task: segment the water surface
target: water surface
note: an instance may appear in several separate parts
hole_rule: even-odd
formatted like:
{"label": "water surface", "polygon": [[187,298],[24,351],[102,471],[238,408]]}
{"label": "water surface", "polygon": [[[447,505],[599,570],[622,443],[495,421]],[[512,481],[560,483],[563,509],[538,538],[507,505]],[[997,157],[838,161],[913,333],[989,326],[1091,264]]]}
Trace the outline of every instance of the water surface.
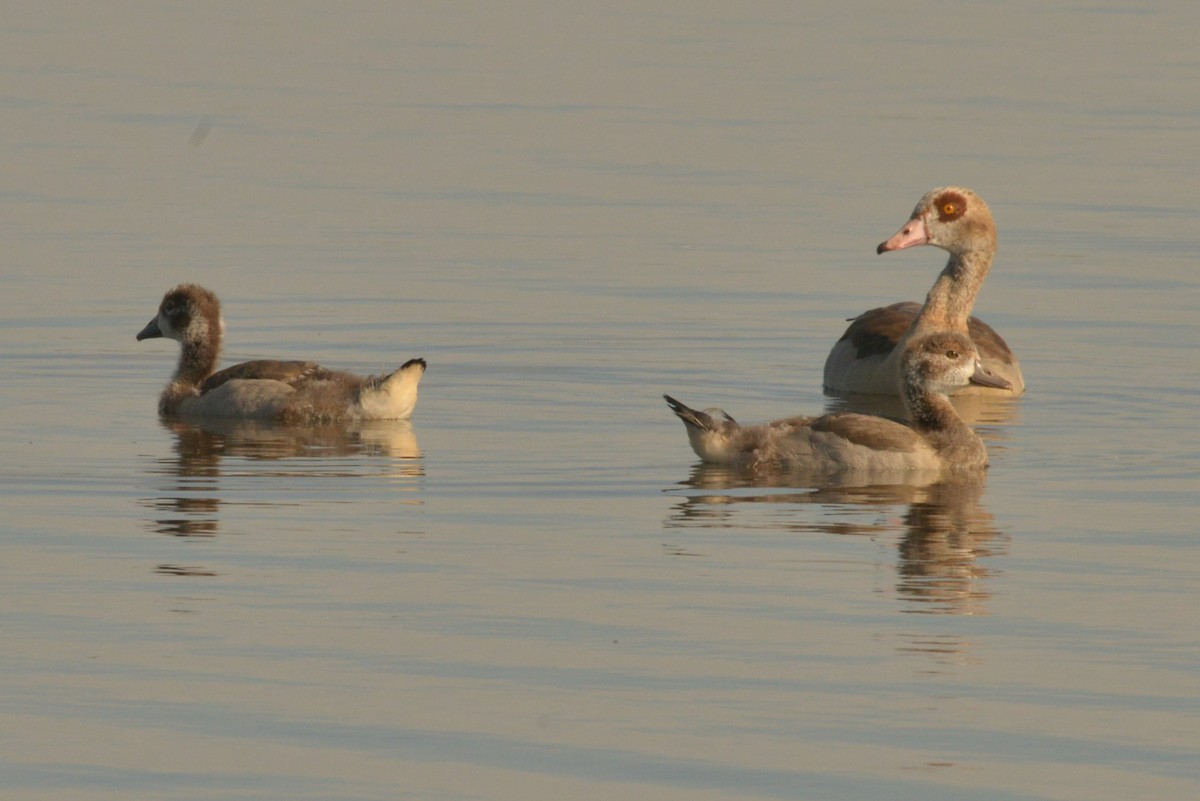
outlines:
{"label": "water surface", "polygon": [[[954,4],[928,2],[805,9],[793,3],[407,6],[50,4],[14,11],[0,36],[7,253],[0,274],[3,357],[0,717],[0,784],[7,799],[1069,799],[1190,798],[1200,793],[1197,494],[1195,254],[1197,9],[1190,3]],[[751,421],[839,406],[819,389],[823,357],[852,314],[925,293],[944,258],[931,248],[874,256],[926,189],[951,182],[979,190],[997,217],[1001,250],[976,309],[1022,357],[1028,395],[970,410],[994,462],[984,481],[845,485],[761,479],[698,466],[662,392]],[[423,355],[430,362],[413,422],[310,429],[159,422],[153,406],[175,360],[174,343],[133,341],[168,287],[200,281],[223,297],[229,359],[308,358],[365,374]]]}

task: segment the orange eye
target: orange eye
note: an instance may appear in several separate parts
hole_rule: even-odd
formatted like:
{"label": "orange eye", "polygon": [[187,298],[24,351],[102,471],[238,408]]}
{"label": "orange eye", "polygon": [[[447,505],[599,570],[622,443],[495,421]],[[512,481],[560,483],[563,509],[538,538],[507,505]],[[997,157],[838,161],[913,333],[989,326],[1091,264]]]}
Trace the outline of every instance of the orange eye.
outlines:
{"label": "orange eye", "polygon": [[946,203],[942,209],[944,215],[949,216],[953,216],[957,212],[957,208],[955,204],[951,203]]}

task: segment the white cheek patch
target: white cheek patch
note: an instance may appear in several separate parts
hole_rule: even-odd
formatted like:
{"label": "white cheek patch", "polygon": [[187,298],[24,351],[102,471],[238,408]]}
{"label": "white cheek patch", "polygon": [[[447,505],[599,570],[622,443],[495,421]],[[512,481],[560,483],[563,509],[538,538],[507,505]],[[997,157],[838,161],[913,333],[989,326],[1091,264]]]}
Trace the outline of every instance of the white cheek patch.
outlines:
{"label": "white cheek patch", "polygon": [[209,334],[209,328],[207,320],[202,317],[193,317],[188,326],[188,334],[193,340],[200,341],[207,341]]}
{"label": "white cheek patch", "polygon": [[[181,330],[175,327],[168,316],[160,312],[158,319],[158,324],[163,336],[182,342],[186,339],[192,341],[206,341],[209,337],[209,321],[201,315],[195,315],[191,316],[185,329]],[[223,331],[223,321],[219,321],[218,328]]]}

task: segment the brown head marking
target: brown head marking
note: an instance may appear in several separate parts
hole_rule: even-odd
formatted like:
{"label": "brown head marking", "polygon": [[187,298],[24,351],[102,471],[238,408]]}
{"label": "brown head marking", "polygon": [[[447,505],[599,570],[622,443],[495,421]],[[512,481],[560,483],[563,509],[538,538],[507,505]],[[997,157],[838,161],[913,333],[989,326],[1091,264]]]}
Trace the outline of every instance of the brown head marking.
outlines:
{"label": "brown head marking", "polygon": [[937,214],[940,222],[946,223],[959,219],[967,210],[967,200],[960,193],[953,191],[947,191],[938,195],[933,202],[933,207]]}

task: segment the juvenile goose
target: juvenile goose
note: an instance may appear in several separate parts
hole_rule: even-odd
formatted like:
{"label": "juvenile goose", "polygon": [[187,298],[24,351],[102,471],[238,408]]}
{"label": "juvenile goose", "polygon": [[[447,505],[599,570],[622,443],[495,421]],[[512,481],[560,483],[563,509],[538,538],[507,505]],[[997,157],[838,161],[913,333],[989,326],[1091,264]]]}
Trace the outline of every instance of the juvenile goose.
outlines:
{"label": "juvenile goose", "polygon": [[135,336],[137,340],[165,337],[179,341],[182,350],[176,371],[159,398],[159,414],[166,416],[229,417],[304,422],[341,419],[409,419],[417,401],[418,386],[427,364],[422,358],[411,359],[389,375],[366,377],[326,369],[313,362],[261,360],[245,362],[216,372],[224,330],[219,301],[213,292],[194,284],[182,284],[165,293],[156,316]]}
{"label": "juvenile goose", "polygon": [[[851,322],[828,356],[824,368],[824,386],[829,391],[871,394],[895,394],[903,343],[910,338],[935,331],[950,331],[968,334],[977,345],[983,365],[1009,384],[1002,392],[1023,394],[1025,383],[1017,360],[1003,339],[993,329],[970,314],[982,284],[992,264],[996,246],[996,228],[988,205],[973,191],[960,187],[946,187],[932,190],[922,197],[908,222],[895,235],[877,247],[877,254],[928,244],[947,250],[951,256],[921,306],[908,301],[866,311]],[[994,393],[997,388],[964,387],[954,394]]]}
{"label": "juvenile goose", "polygon": [[818,472],[926,470],[983,468],[988,463],[986,448],[977,434],[959,418],[945,394],[970,382],[1003,389],[1009,382],[988,372],[979,363],[977,350],[968,337],[958,333],[936,332],[906,342],[902,362],[901,393],[912,422],[904,423],[887,418],[848,412],[837,412],[818,417],[793,417],[744,428],[721,409],[693,410],[670,396],[663,396],[671,410],[684,421],[692,449],[704,462],[735,466],[802,469]]}

